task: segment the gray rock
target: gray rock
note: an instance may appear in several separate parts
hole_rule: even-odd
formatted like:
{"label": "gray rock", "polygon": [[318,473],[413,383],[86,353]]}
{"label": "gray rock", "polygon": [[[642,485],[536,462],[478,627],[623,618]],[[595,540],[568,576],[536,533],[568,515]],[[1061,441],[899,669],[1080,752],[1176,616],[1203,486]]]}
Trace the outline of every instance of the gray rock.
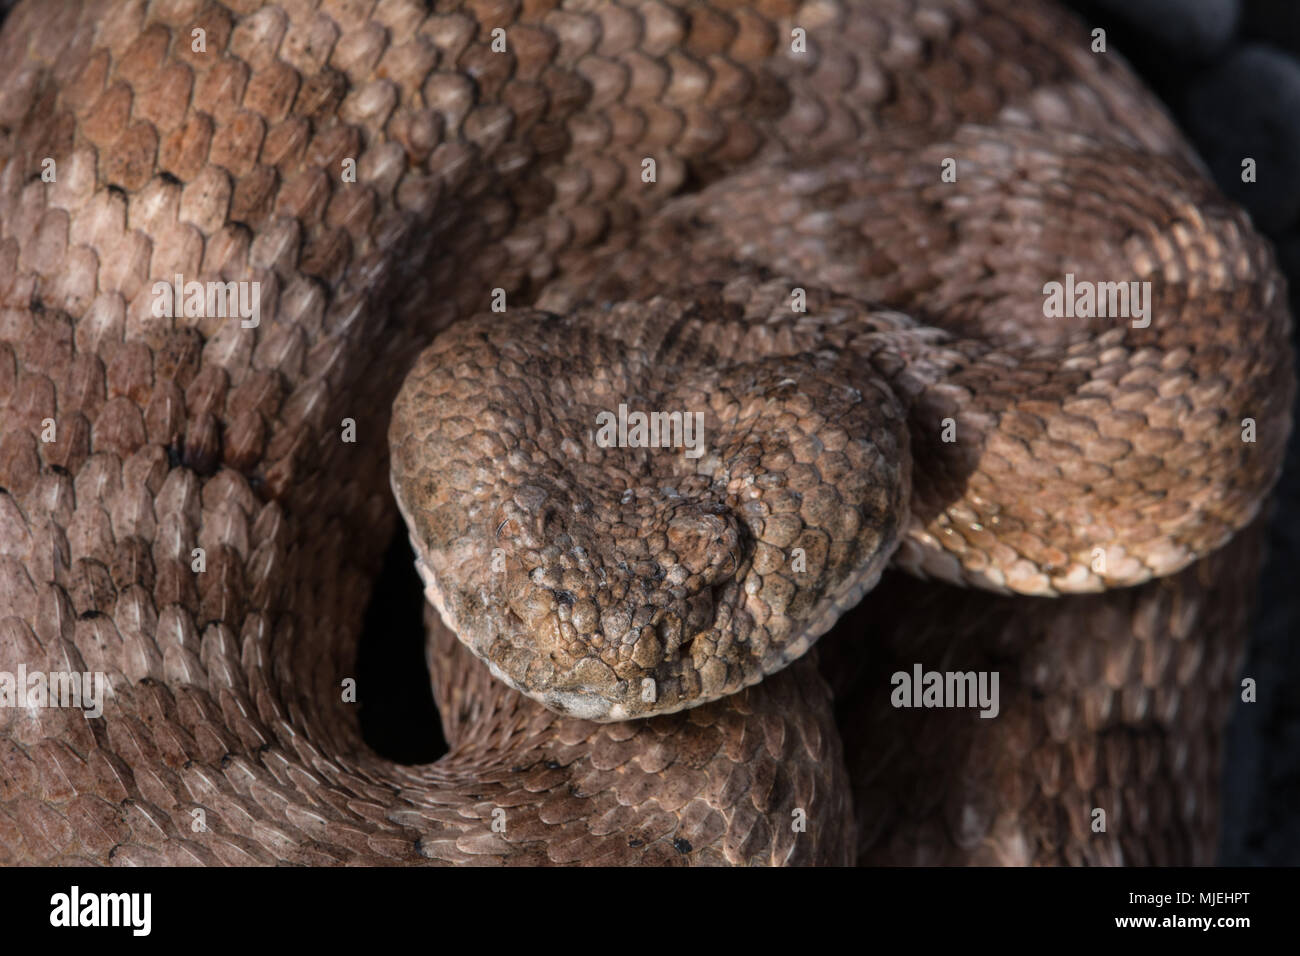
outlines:
{"label": "gray rock", "polygon": [[[1300,109],[1300,62],[1266,46],[1241,47],[1220,65],[1193,80],[1187,90],[1184,115],[1187,131],[1224,191],[1249,210],[1258,227],[1268,233],[1278,233],[1294,222],[1300,214]],[[1248,157],[1256,160],[1256,183],[1242,182],[1242,160]]]}
{"label": "gray rock", "polygon": [[1234,33],[1241,14],[1240,0],[1092,0],[1092,7],[1105,14],[1112,15],[1165,46],[1189,59],[1205,60],[1213,57],[1224,48]]}
{"label": "gray rock", "polygon": [[1300,4],[1293,0],[1250,0],[1244,5],[1242,21],[1239,26],[1239,37],[1244,40],[1258,40],[1287,50],[1294,53],[1300,53]]}

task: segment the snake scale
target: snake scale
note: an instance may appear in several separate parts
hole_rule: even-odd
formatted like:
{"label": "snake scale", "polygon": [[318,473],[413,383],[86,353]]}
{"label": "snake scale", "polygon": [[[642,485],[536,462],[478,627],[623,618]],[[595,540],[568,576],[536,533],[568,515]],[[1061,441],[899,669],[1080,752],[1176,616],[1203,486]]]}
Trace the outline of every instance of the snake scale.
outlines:
{"label": "snake scale", "polygon": [[[727,864],[1205,862],[1214,855],[1220,731],[1232,700],[1260,549],[1261,508],[1281,465],[1293,386],[1284,286],[1266,244],[1210,184],[1183,138],[1115,53],[1098,51],[1085,24],[1039,0],[758,0],[748,3],[647,0],[281,0],[43,0],[17,6],[0,43],[0,670],[104,672],[112,688],[101,718],[60,707],[0,707],[0,862],[132,864]],[[366,747],[349,693],[366,597],[401,507],[429,597],[427,655],[449,753],[429,766],[398,766]],[[1000,675],[1000,713],[893,707],[890,675],[914,665]],[[1149,319],[1049,316],[1043,292],[1065,278],[1149,286]],[[260,318],[158,313],[158,288],[173,280],[258,283]],[[700,421],[696,451],[596,441],[597,416],[622,406]]]}

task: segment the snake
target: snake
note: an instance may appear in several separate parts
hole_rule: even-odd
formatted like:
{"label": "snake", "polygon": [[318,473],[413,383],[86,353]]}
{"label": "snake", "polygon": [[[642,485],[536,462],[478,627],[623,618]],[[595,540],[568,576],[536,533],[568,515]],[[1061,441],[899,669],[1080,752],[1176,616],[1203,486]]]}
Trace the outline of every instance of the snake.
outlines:
{"label": "snake", "polygon": [[[0,701],[0,862],[119,865],[743,865],[1171,863],[1213,860],[1220,756],[1294,392],[1285,287],[1268,244],[1220,193],[1165,112],[1099,32],[1047,0],[464,0],[40,0],[15,7],[0,41],[0,673],[103,674],[103,710]],[[448,752],[430,764],[382,758],[362,738],[357,709],[386,690],[355,679],[363,616],[392,534],[408,535],[425,594],[426,662]],[[898,704],[892,682],[914,668],[1000,677],[997,712]]]}

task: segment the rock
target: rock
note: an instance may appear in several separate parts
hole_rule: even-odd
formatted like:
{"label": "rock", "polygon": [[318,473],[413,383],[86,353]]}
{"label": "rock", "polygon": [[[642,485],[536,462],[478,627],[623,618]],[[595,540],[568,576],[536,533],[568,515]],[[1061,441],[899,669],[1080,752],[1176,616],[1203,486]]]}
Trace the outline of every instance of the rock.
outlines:
{"label": "rock", "polygon": [[[1221,189],[1249,210],[1257,226],[1266,233],[1278,233],[1296,221],[1300,207],[1300,123],[1300,62],[1266,46],[1248,46],[1240,48],[1220,65],[1195,78],[1188,87],[1183,118],[1187,132],[1210,167]],[[1256,160],[1256,182],[1242,182],[1242,162],[1246,157]]]}
{"label": "rock", "polygon": [[1241,38],[1248,40],[1257,40],[1277,46],[1294,53],[1300,53],[1300,5],[1294,0],[1252,0],[1245,5],[1239,31]]}
{"label": "rock", "polygon": [[1210,59],[1223,50],[1233,35],[1241,15],[1240,0],[1092,0],[1091,4],[1079,6],[1084,13],[1089,9],[1120,19],[1138,31],[1187,59],[1204,61]]}

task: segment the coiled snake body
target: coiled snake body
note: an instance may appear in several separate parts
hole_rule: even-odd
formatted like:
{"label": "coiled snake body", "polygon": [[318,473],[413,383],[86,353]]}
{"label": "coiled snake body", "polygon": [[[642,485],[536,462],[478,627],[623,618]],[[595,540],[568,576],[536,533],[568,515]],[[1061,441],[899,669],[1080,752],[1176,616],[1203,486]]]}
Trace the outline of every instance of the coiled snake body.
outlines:
{"label": "coiled snake body", "polygon": [[[1292,388],[1284,289],[1266,245],[1207,182],[1188,147],[1122,63],[1049,3],[996,0],[717,3],[493,2],[426,5],[416,0],[54,2],[20,5],[0,41],[0,670],[105,672],[114,691],[99,719],[69,708],[0,708],[0,860],[111,863],[727,863],[1204,861],[1213,853],[1219,729],[1231,699],[1258,551],[1257,514],[1280,465]],[[429,662],[450,753],[431,766],[395,766],[368,751],[346,692],[370,580],[396,516],[393,492],[406,518],[430,599]],[[890,674],[913,666],[1001,675],[999,715],[892,707]],[[624,407],[700,420],[699,453],[596,442],[596,416]],[[156,282],[258,282],[258,324],[213,314],[158,316]],[[1050,315],[1048,282],[1147,287],[1149,315]],[[804,653],[846,610],[853,630],[818,652]]]}

